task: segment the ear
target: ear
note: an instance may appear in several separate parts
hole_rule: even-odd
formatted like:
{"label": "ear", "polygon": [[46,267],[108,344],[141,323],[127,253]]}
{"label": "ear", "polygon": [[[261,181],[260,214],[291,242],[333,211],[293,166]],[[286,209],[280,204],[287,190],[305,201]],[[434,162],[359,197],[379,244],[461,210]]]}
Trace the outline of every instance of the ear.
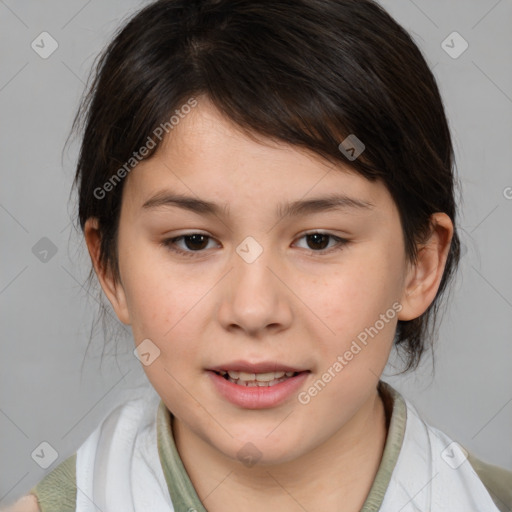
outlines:
{"label": "ear", "polygon": [[401,300],[402,308],[398,316],[398,320],[412,320],[422,315],[434,300],[444,272],[453,234],[453,223],[447,214],[438,212],[432,215],[430,219],[431,223],[431,233],[427,241],[419,246],[416,263],[411,263],[408,268]]}
{"label": "ear", "polygon": [[110,269],[105,269],[100,262],[100,254],[101,234],[97,218],[89,218],[86,222],[84,228],[84,235],[93,266],[101,286],[104,292],[111,304],[117,316],[121,322],[127,325],[131,324],[125,293],[121,282],[115,280]]}

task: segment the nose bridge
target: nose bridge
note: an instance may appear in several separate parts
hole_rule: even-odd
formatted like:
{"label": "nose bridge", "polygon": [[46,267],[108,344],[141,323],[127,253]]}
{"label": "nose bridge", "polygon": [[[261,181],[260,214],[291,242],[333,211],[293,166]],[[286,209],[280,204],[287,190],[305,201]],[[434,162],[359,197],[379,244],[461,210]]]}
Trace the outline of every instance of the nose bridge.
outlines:
{"label": "nose bridge", "polygon": [[[272,283],[272,274],[269,269],[272,265],[272,258],[271,251],[260,249],[254,246],[254,242],[247,242],[244,244],[240,244],[236,250],[237,254],[233,256],[235,288],[238,294],[252,290],[258,292],[263,299],[265,290],[270,292],[276,283]],[[276,296],[274,291],[271,295]]]}
{"label": "nose bridge", "polygon": [[274,267],[278,268],[279,264],[273,256],[272,251],[253,237],[248,236],[237,246],[232,256],[233,269],[230,276],[229,291],[223,295],[223,302],[220,309],[220,320],[226,328],[236,325],[242,329],[253,334],[270,326],[282,328],[289,324],[291,317],[291,312],[286,295],[286,291],[279,279],[274,275]]}
{"label": "nose bridge", "polygon": [[[246,307],[250,305],[254,307],[258,304],[266,303],[270,306],[269,302],[276,299],[279,292],[275,289],[277,283],[272,278],[274,277],[268,267],[272,265],[272,251],[264,241],[260,242],[251,236],[247,236],[237,247],[233,256],[234,272],[234,285],[233,290],[239,303],[247,302]],[[262,246],[264,242],[266,247]]]}

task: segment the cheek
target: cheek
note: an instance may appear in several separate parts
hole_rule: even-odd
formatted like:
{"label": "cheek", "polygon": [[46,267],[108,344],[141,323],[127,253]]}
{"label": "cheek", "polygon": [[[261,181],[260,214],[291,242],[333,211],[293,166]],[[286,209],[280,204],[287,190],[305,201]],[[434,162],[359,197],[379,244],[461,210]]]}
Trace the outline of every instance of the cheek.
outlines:
{"label": "cheek", "polygon": [[317,286],[315,293],[310,295],[321,317],[329,320],[332,327],[336,332],[347,332],[347,328],[356,324],[374,322],[380,314],[385,312],[399,296],[399,289],[398,282],[400,274],[397,270],[388,264],[384,256],[379,262],[370,257],[366,262],[361,259],[356,263],[337,271],[324,280],[323,285]]}
{"label": "cheek", "polygon": [[[380,245],[347,259],[335,272],[315,281],[314,286],[309,286],[311,310],[316,313],[317,317],[311,316],[312,327],[325,341],[324,348],[330,359],[349,350],[354,340],[359,340],[364,358],[357,355],[354,359],[368,359],[386,357],[393,337],[397,320],[397,313],[393,306],[397,307],[400,287],[401,261],[391,247]],[[353,347],[353,352],[358,352],[357,347]],[[316,290],[312,295],[311,289]],[[379,339],[379,343],[372,342]],[[383,321],[381,315],[385,317]]]}
{"label": "cheek", "polygon": [[179,409],[181,402],[186,403],[188,398],[183,388],[184,383],[200,375],[201,367],[199,362],[201,334],[204,330],[202,323],[205,317],[204,307],[208,307],[205,298],[207,287],[205,283],[201,284],[181,276],[164,274],[169,271],[161,267],[146,265],[139,272],[135,271],[131,273],[125,285],[132,323],[132,329],[135,346],[145,342],[151,354],[155,354],[149,364],[143,364],[143,369],[149,380],[160,395],[168,398],[167,403]]}
{"label": "cheek", "polygon": [[198,361],[199,346],[213,314],[212,289],[218,280],[216,276],[203,275],[199,278],[176,270],[159,262],[148,264],[148,260],[140,259],[147,262],[142,266],[132,267],[132,272],[127,276],[125,287],[132,324],[133,337],[137,346],[142,340],[149,339],[160,349],[161,363],[174,372],[182,370],[186,365],[177,366],[177,361]]}

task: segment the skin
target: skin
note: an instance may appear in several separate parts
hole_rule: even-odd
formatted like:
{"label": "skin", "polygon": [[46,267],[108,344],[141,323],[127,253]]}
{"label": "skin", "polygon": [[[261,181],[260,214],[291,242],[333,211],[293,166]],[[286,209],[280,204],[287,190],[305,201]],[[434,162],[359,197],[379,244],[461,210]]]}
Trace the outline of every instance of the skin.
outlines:
{"label": "skin", "polygon": [[[153,158],[142,162],[125,179],[118,240],[120,282],[99,264],[100,232],[95,218],[87,220],[85,238],[98,278],[120,321],[131,326],[136,346],[148,337],[161,353],[144,371],[174,417],[173,432],[181,458],[205,508],[210,511],[269,510],[360,510],[373,482],[386,440],[385,411],[376,387],[389,355],[398,319],[409,320],[420,316],[433,301],[440,283],[454,227],[446,213],[433,214],[430,239],[420,247],[417,264],[407,262],[397,207],[382,182],[372,183],[342,165],[334,166],[313,153],[284,144],[246,135],[204,99],[175,127]],[[270,360],[311,371],[300,392],[308,389],[350,346],[357,335],[372,325],[397,301],[403,309],[305,406],[298,401],[296,394],[279,406],[256,411],[236,406],[221,397],[211,383],[206,368],[240,359],[253,362]],[[284,218],[276,214],[276,204],[327,196],[335,191],[374,204],[369,209],[340,209]],[[174,206],[145,209],[141,205],[162,189],[221,204],[219,215],[203,215]],[[193,253],[190,257],[180,255],[161,244],[164,240],[193,232],[210,236],[203,244],[177,241],[174,246]],[[246,263],[235,250],[248,235],[254,238],[264,251],[253,263]],[[248,468],[237,457],[237,452],[250,441],[262,454],[257,464]],[[341,247],[334,238],[327,238],[322,245],[303,234],[318,230],[349,240]]]}
{"label": "skin", "polygon": [[41,512],[35,495],[30,494],[21,498],[15,503],[11,505],[6,508],[1,509],[1,512]]}

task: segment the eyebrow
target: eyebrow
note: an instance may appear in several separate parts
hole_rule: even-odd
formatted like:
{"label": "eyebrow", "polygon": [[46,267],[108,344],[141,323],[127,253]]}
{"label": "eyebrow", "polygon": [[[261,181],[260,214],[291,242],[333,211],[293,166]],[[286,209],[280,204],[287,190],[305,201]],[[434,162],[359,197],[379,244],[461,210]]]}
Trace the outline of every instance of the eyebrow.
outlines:
{"label": "eyebrow", "polygon": [[[372,209],[376,206],[368,201],[350,197],[344,194],[332,194],[327,196],[304,200],[300,200],[289,203],[282,203],[277,206],[276,213],[277,217],[288,217],[304,215],[334,210],[367,210]],[[222,205],[202,199],[166,191],[161,191],[154,195],[143,203],[142,208],[146,210],[150,210],[165,207],[177,207],[191,211],[199,214],[219,216],[228,212],[228,204]]]}

